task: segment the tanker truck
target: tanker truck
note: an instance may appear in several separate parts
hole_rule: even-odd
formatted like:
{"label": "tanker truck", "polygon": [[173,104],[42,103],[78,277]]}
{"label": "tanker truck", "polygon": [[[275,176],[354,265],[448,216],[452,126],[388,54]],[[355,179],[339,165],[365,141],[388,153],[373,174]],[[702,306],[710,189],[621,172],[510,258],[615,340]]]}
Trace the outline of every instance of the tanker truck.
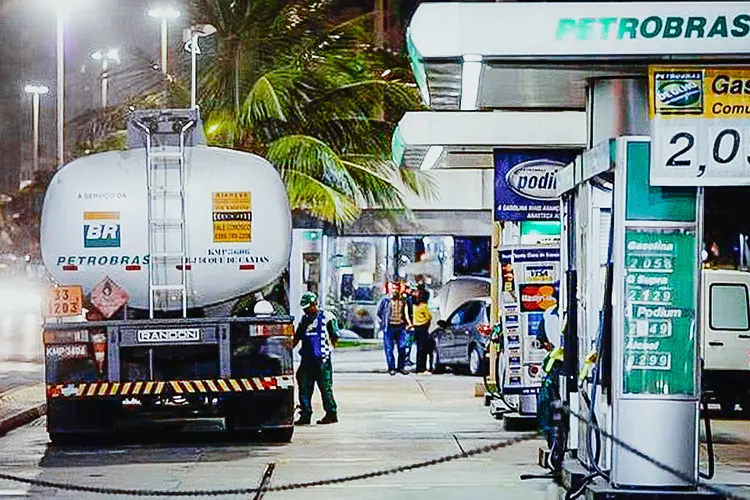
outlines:
{"label": "tanker truck", "polygon": [[[294,409],[292,346],[293,325],[287,311],[256,296],[278,283],[288,265],[291,243],[291,216],[285,188],[275,168],[266,160],[248,153],[206,146],[198,110],[133,111],[128,122],[128,150],[89,154],[58,169],[46,191],[41,220],[41,255],[53,283],[44,328],[48,430],[52,443],[74,443],[97,436],[113,436],[132,425],[164,421],[176,426],[196,419],[220,421],[221,428],[239,437],[257,433],[271,441],[288,441],[292,438]],[[262,305],[255,313],[235,315],[237,301],[248,297]]]}

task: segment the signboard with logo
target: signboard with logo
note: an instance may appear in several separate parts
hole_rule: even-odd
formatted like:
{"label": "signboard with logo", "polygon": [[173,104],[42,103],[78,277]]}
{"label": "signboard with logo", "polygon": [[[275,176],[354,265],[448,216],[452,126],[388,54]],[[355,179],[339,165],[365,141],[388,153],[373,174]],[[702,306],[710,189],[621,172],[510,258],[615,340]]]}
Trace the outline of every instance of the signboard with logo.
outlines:
{"label": "signboard with logo", "polygon": [[718,68],[684,67],[672,68],[650,67],[649,72],[649,110],[652,140],[650,182],[656,186],[707,186],[750,185],[750,90],[750,68]]}
{"label": "signboard with logo", "polygon": [[623,350],[624,383],[623,388],[625,394],[680,395],[693,396],[695,389],[696,324],[696,249],[695,232],[686,230],[628,229],[625,236],[625,342]]}
{"label": "signboard with logo", "polygon": [[546,247],[536,248],[507,248],[500,251],[502,282],[502,306],[501,313],[503,322],[505,369],[503,391],[509,394],[525,394],[531,389],[537,390],[540,386],[543,373],[541,364],[548,353],[544,346],[547,341],[555,339],[560,336],[547,331],[552,324],[556,325],[560,322],[550,320],[550,315],[556,315],[559,294],[560,252],[558,248]]}
{"label": "signboard with logo", "polygon": [[[652,55],[656,56],[708,54],[748,54],[750,50],[750,14],[745,3],[728,1],[706,2],[661,2],[582,2],[546,3],[543,11],[534,3],[513,2],[487,3],[473,2],[426,4],[418,8],[410,24],[409,40],[414,47],[410,52],[410,58],[417,61],[466,54],[491,54],[500,59],[507,56],[544,57],[568,57],[625,56]],[[453,34],[448,40],[445,33]]]}
{"label": "signboard with logo", "polygon": [[108,276],[91,291],[91,303],[103,314],[105,318],[109,318],[122,307],[127,304],[129,297],[126,291],[121,288],[112,280]]}
{"label": "signboard with logo", "polygon": [[213,240],[217,243],[236,243],[251,242],[252,213],[251,208],[251,192],[214,192],[212,198],[213,214]]}
{"label": "signboard with logo", "polygon": [[120,212],[96,211],[83,212],[83,235],[85,248],[118,248],[121,246],[120,223]]}
{"label": "signboard with logo", "polygon": [[556,174],[567,164],[573,161],[576,155],[576,151],[495,149],[494,153],[495,171],[495,219],[505,221],[548,220],[559,220],[559,200],[556,194]]}

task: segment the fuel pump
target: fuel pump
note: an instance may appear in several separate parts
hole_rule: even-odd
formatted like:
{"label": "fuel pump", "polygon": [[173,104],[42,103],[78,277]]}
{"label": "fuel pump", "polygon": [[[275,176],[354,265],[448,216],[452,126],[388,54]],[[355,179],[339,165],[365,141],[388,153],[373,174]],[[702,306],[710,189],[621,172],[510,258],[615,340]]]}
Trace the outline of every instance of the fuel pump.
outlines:
{"label": "fuel pump", "polygon": [[[698,482],[698,413],[699,393],[696,331],[701,198],[695,188],[666,189],[650,186],[648,176],[649,140],[645,137],[621,137],[592,148],[558,174],[558,187],[563,200],[563,261],[566,277],[562,293],[567,314],[576,316],[565,337],[564,402],[571,432],[567,447],[577,449],[577,460],[567,461],[563,467],[568,499],[587,490],[592,496],[622,494],[629,489],[647,488],[659,490],[696,489]],[[615,436],[621,443],[614,443],[607,435]]]}

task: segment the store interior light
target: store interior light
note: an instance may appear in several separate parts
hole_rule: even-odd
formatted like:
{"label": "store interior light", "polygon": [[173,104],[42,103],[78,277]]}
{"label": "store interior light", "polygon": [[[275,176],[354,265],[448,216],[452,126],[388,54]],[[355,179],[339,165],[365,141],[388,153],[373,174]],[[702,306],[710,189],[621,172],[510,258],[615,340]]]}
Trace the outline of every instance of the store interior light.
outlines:
{"label": "store interior light", "polygon": [[435,166],[442,156],[444,152],[444,146],[436,146],[432,145],[434,146],[430,146],[421,164],[420,170],[430,170]]}
{"label": "store interior light", "polygon": [[461,95],[460,109],[466,111],[477,109],[477,100],[479,92],[480,79],[483,65],[483,59],[481,55],[474,55],[470,54],[463,56],[462,72]]}

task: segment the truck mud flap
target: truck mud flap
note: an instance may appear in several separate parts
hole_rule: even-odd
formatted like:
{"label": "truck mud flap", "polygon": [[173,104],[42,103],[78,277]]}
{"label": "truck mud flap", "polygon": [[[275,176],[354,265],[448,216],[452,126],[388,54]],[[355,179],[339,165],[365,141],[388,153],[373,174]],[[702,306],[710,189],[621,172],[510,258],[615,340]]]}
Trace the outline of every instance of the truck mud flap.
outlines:
{"label": "truck mud flap", "polygon": [[224,411],[228,430],[234,431],[259,430],[272,428],[291,427],[294,422],[295,398],[292,390],[282,390],[274,392],[238,394],[234,395],[226,401],[226,406]]}
{"label": "truck mud flap", "polygon": [[48,400],[47,409],[47,428],[50,435],[63,434],[96,434],[105,435],[113,432],[115,423],[121,413],[121,406],[119,401],[97,400],[59,400]]}

